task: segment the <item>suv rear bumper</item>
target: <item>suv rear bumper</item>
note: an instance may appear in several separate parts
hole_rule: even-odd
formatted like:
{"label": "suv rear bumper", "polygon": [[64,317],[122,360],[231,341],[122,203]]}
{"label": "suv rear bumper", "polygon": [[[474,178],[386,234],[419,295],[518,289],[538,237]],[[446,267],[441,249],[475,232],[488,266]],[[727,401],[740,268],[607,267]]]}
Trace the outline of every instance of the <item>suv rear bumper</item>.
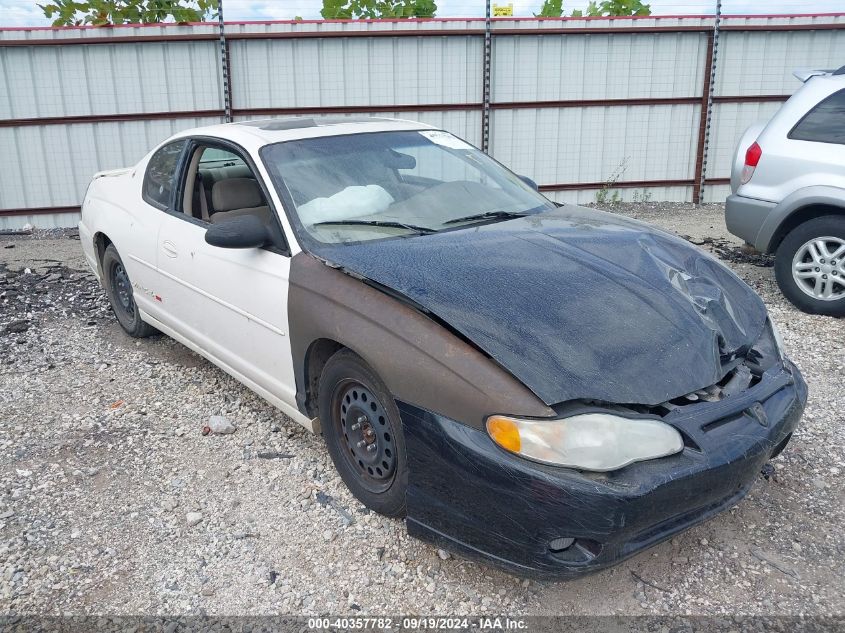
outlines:
{"label": "suv rear bumper", "polygon": [[760,239],[761,230],[773,209],[776,207],[776,203],[741,196],[733,193],[726,199],[725,216],[726,224],[729,232],[741,238],[746,242],[753,245],[758,251],[767,252],[769,244]]}

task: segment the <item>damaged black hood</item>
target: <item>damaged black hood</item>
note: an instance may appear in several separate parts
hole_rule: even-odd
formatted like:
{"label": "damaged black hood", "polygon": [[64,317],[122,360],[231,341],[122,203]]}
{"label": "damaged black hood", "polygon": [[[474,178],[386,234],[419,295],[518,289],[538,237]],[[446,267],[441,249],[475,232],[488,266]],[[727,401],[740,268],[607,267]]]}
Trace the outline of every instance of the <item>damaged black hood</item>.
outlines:
{"label": "damaged black hood", "polygon": [[579,398],[631,404],[656,404],[719,382],[734,357],[743,355],[764,331],[767,312],[760,298],[725,266],[684,241],[645,224],[590,209],[568,206],[550,212],[432,235],[352,244],[312,246],[310,250],[320,258],[405,296],[457,330],[514,375],[548,405]]}

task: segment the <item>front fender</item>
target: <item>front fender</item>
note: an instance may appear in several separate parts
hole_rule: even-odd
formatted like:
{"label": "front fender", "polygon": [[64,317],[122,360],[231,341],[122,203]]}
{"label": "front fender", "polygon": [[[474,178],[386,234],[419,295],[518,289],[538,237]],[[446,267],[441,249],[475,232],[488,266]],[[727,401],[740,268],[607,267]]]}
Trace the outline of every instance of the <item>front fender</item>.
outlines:
{"label": "front fender", "polygon": [[378,374],[396,398],[480,429],[484,428],[485,418],[495,412],[531,417],[548,417],[555,413],[520,382],[476,348],[412,306],[303,252],[292,257],[288,306],[290,336],[298,399],[304,414],[314,394],[308,393],[306,355],[313,342],[322,339],[334,341],[350,349],[363,358]]}

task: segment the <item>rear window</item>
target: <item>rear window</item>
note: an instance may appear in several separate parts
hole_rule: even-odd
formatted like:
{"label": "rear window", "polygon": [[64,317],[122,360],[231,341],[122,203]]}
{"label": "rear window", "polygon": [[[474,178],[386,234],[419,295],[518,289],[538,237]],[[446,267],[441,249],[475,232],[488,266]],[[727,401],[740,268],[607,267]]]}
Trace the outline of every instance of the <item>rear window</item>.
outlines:
{"label": "rear window", "polygon": [[841,144],[845,144],[845,90],[841,90],[825,99],[817,105],[793,128],[788,137],[794,140],[799,140]]}
{"label": "rear window", "polygon": [[151,158],[148,164],[143,185],[143,197],[145,201],[152,205],[162,209],[172,206],[172,198],[176,183],[176,171],[180,157],[185,146],[187,140],[180,140],[161,147]]}

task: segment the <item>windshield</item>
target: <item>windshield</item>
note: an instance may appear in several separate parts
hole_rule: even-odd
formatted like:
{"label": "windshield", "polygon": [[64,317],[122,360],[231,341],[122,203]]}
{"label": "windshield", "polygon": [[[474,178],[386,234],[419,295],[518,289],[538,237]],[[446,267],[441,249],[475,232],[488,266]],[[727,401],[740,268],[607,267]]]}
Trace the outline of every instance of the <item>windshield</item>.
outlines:
{"label": "windshield", "polygon": [[434,130],[354,134],[315,138],[277,143],[263,147],[260,154],[283,198],[286,191],[293,203],[299,226],[313,239],[323,243],[342,243],[422,235],[554,209],[554,204],[482,152],[447,132]]}

